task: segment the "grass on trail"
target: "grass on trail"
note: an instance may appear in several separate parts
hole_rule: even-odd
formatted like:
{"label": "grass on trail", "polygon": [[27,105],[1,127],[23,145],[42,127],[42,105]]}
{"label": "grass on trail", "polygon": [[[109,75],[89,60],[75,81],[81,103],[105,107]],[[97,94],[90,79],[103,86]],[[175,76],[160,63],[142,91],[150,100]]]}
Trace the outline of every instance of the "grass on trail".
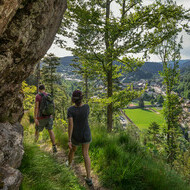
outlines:
{"label": "grass on trail", "polygon": [[[145,109],[140,109],[140,108],[138,109],[126,109],[124,110],[127,115],[135,124],[136,125],[141,129],[147,129],[153,121],[154,122],[155,122],[159,124],[160,125],[162,125],[164,122],[164,118],[162,114],[158,114],[153,111]],[[158,111],[157,109],[156,111]]]}
{"label": "grass on trail", "polygon": [[80,190],[85,189],[84,187],[80,186],[76,177],[75,177],[73,172],[67,168],[62,164],[57,163],[55,159],[50,155],[49,154],[42,151],[40,149],[37,145],[31,144],[25,144],[24,149],[25,147],[25,152],[21,167],[20,166],[20,170],[22,173],[24,178],[20,189],[23,190],[61,190]]}
{"label": "grass on trail", "polygon": [[[25,151],[21,166],[19,169],[22,173],[23,177],[23,181],[20,190],[85,190],[85,188],[80,185],[77,178],[74,174],[73,171],[68,168],[63,164],[58,163],[54,157],[50,154],[42,151],[38,145],[33,143],[34,139],[34,124],[30,124],[30,119],[29,114],[25,114],[22,120],[22,124],[24,128],[24,151]],[[40,135],[40,139],[45,141],[49,140],[49,136],[47,130],[44,130]]]}

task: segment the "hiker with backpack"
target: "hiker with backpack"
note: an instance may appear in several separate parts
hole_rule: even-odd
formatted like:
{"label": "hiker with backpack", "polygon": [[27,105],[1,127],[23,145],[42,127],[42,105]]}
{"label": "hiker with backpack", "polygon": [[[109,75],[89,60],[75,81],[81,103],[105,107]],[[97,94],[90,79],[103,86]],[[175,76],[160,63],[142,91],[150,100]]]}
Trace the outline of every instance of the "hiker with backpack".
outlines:
{"label": "hiker with backpack", "polygon": [[91,163],[88,151],[91,140],[91,133],[88,122],[88,117],[90,109],[88,104],[82,104],[82,102],[83,96],[81,91],[79,90],[75,90],[72,95],[72,101],[74,104],[74,106],[69,107],[67,114],[68,122],[69,123],[68,130],[68,138],[69,136],[68,142],[69,150],[70,148],[68,159],[68,164],[71,165],[74,157],[74,154],[77,148],[77,146],[82,145],[82,151],[84,159],[87,176],[85,179],[86,183],[90,186],[92,185],[92,181],[90,172]]}
{"label": "hiker with backpack", "polygon": [[52,144],[53,153],[55,153],[57,152],[57,148],[55,142],[55,138],[53,130],[53,123],[54,105],[53,99],[51,95],[52,94],[47,94],[45,91],[45,87],[44,85],[40,85],[39,88],[39,93],[36,95],[35,102],[34,116],[35,120],[35,139],[36,143],[39,137],[39,132],[43,131],[44,127],[48,130],[49,134]]}

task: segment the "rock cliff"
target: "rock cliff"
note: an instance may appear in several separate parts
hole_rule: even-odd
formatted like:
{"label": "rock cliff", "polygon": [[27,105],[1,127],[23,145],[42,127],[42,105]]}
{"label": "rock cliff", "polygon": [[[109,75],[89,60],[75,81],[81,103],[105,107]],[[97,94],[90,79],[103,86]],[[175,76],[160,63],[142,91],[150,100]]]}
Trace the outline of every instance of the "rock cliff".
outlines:
{"label": "rock cliff", "polygon": [[66,0],[0,0],[0,189],[18,189],[21,182],[21,174],[17,169],[20,165],[23,154],[23,148],[22,141],[23,135],[22,127],[19,123],[23,114],[23,108],[22,104],[23,98],[23,94],[21,90],[21,84],[31,73],[35,65],[44,55],[52,44],[55,35],[60,25],[64,13],[66,9]]}

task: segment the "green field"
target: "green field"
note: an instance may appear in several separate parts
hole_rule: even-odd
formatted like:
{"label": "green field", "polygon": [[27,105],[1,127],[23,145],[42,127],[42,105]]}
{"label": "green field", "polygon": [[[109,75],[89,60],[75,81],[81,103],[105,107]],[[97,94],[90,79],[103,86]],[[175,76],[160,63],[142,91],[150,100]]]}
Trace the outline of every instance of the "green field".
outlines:
{"label": "green field", "polygon": [[164,123],[164,119],[162,113],[161,115],[161,111],[154,108],[154,110],[158,111],[159,113],[159,114],[154,112],[150,110],[144,109],[140,109],[141,108],[137,109],[125,109],[125,112],[130,119],[141,129],[147,129],[149,127],[150,123],[155,122],[156,122],[160,125],[162,125]]}
{"label": "green field", "polygon": [[[133,101],[130,103],[128,104],[133,104],[134,106],[138,106],[139,104],[139,102],[137,101]],[[144,105],[151,105],[150,101],[144,101]]]}

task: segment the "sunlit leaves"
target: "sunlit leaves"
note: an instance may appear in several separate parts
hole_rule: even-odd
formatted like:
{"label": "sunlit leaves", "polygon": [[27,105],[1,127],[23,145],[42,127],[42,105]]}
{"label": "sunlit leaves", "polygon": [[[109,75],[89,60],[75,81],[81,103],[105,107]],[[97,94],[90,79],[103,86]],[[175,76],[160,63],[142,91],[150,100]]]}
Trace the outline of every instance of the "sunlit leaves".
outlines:
{"label": "sunlit leaves", "polygon": [[24,94],[24,103],[23,101],[24,108],[25,110],[29,110],[30,108],[34,106],[35,96],[37,89],[36,91],[36,86],[32,85],[31,86],[29,85],[24,81],[22,83],[22,90]]}

